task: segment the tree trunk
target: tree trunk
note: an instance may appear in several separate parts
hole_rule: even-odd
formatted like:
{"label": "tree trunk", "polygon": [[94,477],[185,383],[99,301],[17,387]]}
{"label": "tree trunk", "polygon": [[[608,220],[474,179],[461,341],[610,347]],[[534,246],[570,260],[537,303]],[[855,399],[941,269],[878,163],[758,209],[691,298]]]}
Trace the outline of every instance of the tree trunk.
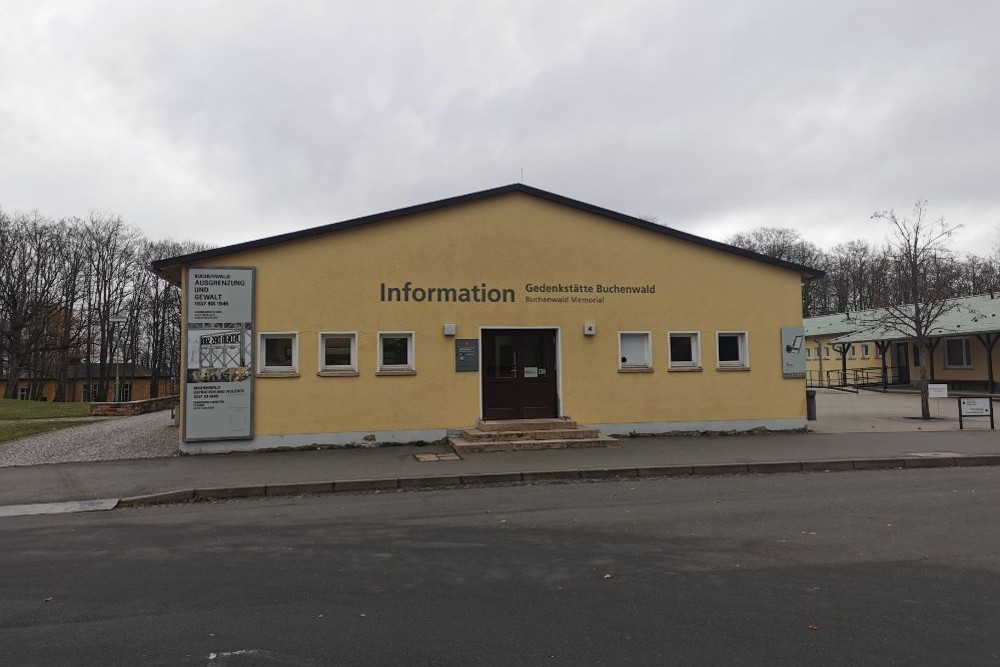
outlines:
{"label": "tree trunk", "polygon": [[920,385],[921,407],[921,419],[928,420],[931,418],[929,404],[929,385],[927,375],[926,365],[921,364],[920,369]]}
{"label": "tree trunk", "polygon": [[987,363],[987,371],[988,375],[986,388],[988,393],[992,394],[995,390],[995,386],[993,362],[993,349],[1000,338],[1000,334],[990,333],[983,335],[977,333],[976,337],[985,348]]}
{"label": "tree trunk", "polygon": [[158,367],[154,367],[152,371],[150,379],[149,396],[151,398],[158,398],[159,394],[160,372]]}
{"label": "tree trunk", "polygon": [[889,347],[889,343],[876,342],[876,348],[880,354],[881,364],[881,374],[883,394],[887,391],[888,379],[888,372],[886,356]]}
{"label": "tree trunk", "polygon": [[9,374],[7,380],[3,398],[10,399],[16,398],[21,371],[21,365],[19,364],[17,359],[12,356],[9,367]]}

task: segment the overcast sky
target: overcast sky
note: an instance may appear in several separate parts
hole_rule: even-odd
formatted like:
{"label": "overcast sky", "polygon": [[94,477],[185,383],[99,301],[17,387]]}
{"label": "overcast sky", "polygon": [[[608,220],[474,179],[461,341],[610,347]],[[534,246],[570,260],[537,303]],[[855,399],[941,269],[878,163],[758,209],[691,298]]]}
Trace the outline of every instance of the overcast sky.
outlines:
{"label": "overcast sky", "polygon": [[118,213],[153,237],[189,238],[220,246],[521,181],[563,195],[633,215],[653,215],[669,226],[720,240],[761,225],[792,227],[825,249],[856,236],[879,240],[887,229],[868,218],[878,208],[908,212],[917,198],[928,199],[930,212],[964,225],[955,245],[984,252],[997,241],[1000,221],[1000,3],[995,0],[635,1],[339,2],[0,0],[0,207],[8,211],[37,209],[51,217],[86,215],[91,209]]}

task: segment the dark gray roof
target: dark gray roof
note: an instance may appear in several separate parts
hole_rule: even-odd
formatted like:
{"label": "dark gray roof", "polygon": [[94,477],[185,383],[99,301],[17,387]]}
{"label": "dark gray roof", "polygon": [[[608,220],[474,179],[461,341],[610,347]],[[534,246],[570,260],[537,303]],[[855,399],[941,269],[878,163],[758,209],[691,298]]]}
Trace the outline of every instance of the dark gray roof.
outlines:
{"label": "dark gray roof", "polygon": [[386,212],[204,251],[158,260],[151,264],[151,269],[159,275],[176,284],[180,282],[180,270],[182,266],[240,252],[354,228],[366,225],[513,193],[524,194],[682,240],[772,265],[798,273],[807,280],[823,276],[822,271],[803,265],[781,260],[677,230],[644,220],[572,199],[536,188],[518,183]]}

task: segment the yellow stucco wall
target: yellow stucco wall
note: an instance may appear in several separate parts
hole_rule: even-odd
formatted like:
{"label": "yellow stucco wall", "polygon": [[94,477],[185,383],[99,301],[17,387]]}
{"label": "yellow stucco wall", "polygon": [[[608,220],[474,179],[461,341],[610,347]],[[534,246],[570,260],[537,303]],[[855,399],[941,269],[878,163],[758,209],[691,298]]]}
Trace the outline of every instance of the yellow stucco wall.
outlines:
{"label": "yellow stucco wall", "polygon": [[[985,347],[975,336],[969,336],[972,364],[968,367],[950,367],[945,364],[945,347],[947,339],[942,339],[933,353],[933,379],[938,382],[965,383],[974,388],[984,383],[988,379],[987,358]],[[814,380],[829,371],[841,371],[841,360],[829,342],[838,336],[811,336],[807,338],[807,347],[811,350],[806,362],[807,371]],[[881,360],[874,342],[854,344],[856,354],[852,357],[848,352],[847,365],[848,370],[864,368],[881,368]],[[913,341],[905,341],[911,382],[919,380],[920,368],[926,364],[927,353],[920,354],[920,364],[914,363]],[[897,365],[896,350],[897,342],[893,341],[886,354],[886,367],[893,368]],[[1000,381],[1000,344],[994,348],[993,361],[994,377]],[[823,353],[824,348],[829,348],[829,357],[823,357],[821,362],[818,355]],[[869,347],[869,357],[864,357],[862,347],[865,343]],[[837,382],[837,377],[831,377],[832,381]],[[928,380],[931,372],[928,366]]]}
{"label": "yellow stucco wall", "polygon": [[[988,375],[987,364],[987,354],[984,345],[974,336],[967,336],[971,355],[971,367],[952,367],[945,364],[946,358],[945,349],[947,338],[942,340],[933,353],[933,373],[935,381],[946,381],[956,383],[973,383],[986,381]],[[1000,346],[994,346],[993,354],[994,377],[1000,380]],[[918,379],[919,366],[915,366],[912,372],[914,379]],[[912,350],[912,343],[910,343],[910,362],[913,367]],[[922,363],[926,354],[920,358]]]}
{"label": "yellow stucco wall", "polygon": [[[818,377],[828,371],[842,371],[842,360],[829,341],[837,338],[836,334],[828,336],[808,336],[806,345],[809,352],[806,362],[807,371],[814,378]],[[867,368],[881,368],[881,358],[874,342],[854,343],[854,356],[848,350],[846,366],[848,370]],[[887,367],[891,367],[895,364],[892,355],[892,348],[886,356]],[[866,344],[868,349],[868,355],[864,356],[864,348]]]}
{"label": "yellow stucco wall", "polygon": [[[523,194],[514,193],[426,213],[211,259],[200,267],[256,267],[256,332],[298,332],[298,378],[255,377],[255,435],[470,427],[480,418],[480,374],[455,372],[455,339],[441,334],[444,323],[457,324],[457,338],[480,338],[480,327],[560,327],[562,413],[583,423],[805,419],[804,380],[781,377],[780,326],[801,324],[800,277],[797,273],[642,229]],[[399,287],[408,280],[416,286],[464,287],[483,284],[516,290],[517,303],[380,303],[380,283]],[[607,295],[601,304],[525,303],[526,283],[656,284],[656,295]],[[357,331],[359,375],[355,377],[318,377],[318,333],[333,331]],[[415,376],[376,376],[378,331],[415,331]],[[650,331],[652,336],[653,373],[619,373],[618,331]],[[702,372],[667,372],[667,331],[701,331]],[[716,331],[748,331],[750,371],[716,370]],[[589,321],[597,324],[597,336],[584,337],[582,328]]]}

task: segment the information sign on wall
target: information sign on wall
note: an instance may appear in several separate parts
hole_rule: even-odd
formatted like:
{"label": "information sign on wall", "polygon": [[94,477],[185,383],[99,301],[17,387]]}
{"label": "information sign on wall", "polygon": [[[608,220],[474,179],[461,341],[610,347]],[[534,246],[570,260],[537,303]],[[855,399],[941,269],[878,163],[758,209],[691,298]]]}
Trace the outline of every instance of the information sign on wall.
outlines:
{"label": "information sign on wall", "polygon": [[456,372],[474,372],[479,370],[479,360],[478,356],[479,342],[477,339],[456,339],[455,343],[456,349]]}
{"label": "information sign on wall", "polygon": [[192,268],[187,270],[185,311],[186,317],[186,348],[183,439],[187,442],[203,440],[249,439],[253,437],[252,426],[254,268]]}
{"label": "information sign on wall", "polygon": [[782,326],[781,331],[781,345],[782,373],[784,378],[802,378],[806,377],[804,330],[803,326]]}

